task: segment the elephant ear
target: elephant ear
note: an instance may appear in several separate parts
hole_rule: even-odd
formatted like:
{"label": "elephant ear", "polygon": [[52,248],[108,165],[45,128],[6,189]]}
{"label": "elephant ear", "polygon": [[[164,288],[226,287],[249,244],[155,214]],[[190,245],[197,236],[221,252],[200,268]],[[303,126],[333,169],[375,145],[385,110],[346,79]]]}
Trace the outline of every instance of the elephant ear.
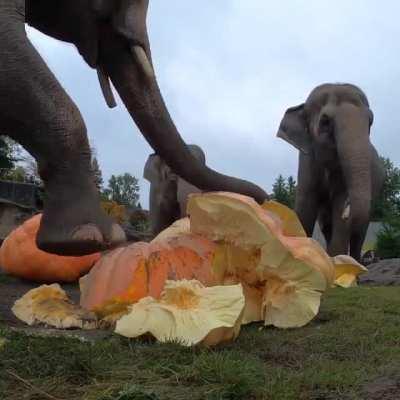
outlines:
{"label": "elephant ear", "polygon": [[374,115],[373,111],[370,108],[368,109],[369,113],[369,122],[370,128],[373,124],[374,120]]}
{"label": "elephant ear", "polygon": [[304,104],[303,104],[287,109],[280,125],[277,135],[279,137],[291,144],[295,147],[302,152],[306,154],[310,153],[311,149],[311,139],[308,131],[304,108]]}
{"label": "elephant ear", "polygon": [[144,170],[143,177],[147,180],[152,183],[168,180],[176,180],[177,176],[173,173],[169,166],[163,161],[159,155],[155,154],[151,154],[148,158],[145,165]]}

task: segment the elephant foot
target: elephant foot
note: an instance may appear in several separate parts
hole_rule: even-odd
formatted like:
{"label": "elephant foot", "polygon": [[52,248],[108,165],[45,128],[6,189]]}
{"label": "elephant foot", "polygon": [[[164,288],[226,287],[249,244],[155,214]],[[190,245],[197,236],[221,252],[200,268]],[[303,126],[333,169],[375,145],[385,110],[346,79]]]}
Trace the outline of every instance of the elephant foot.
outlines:
{"label": "elephant foot", "polygon": [[86,196],[68,196],[70,201],[59,199],[55,202],[50,201],[45,205],[40,227],[38,233],[36,241],[38,248],[46,252],[64,256],[81,256],[111,249],[121,244],[127,240],[124,232],[120,226],[112,221],[104,212],[101,208],[97,195],[93,194]]}
{"label": "elephant foot", "polygon": [[[82,256],[114,248],[126,241],[125,233],[119,225],[112,223],[106,233],[98,226],[92,223],[81,225],[76,227],[71,230],[66,229],[62,231],[56,231],[43,220],[37,236],[37,244],[38,248],[46,252],[64,256]],[[69,235],[67,232],[71,232]]]}
{"label": "elephant foot", "polygon": [[38,248],[46,252],[64,256],[81,256],[111,249],[121,244],[126,241],[125,233],[118,224],[111,224],[108,234],[103,233],[99,227],[92,223],[78,226],[73,229],[70,234],[64,234],[55,231],[45,223],[42,223],[37,238],[37,244]]}

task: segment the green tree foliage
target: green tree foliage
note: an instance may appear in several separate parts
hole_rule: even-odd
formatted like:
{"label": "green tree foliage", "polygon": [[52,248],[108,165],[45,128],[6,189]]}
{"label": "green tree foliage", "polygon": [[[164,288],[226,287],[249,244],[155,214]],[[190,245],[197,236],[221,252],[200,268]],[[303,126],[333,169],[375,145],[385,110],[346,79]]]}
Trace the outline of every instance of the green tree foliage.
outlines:
{"label": "green tree foliage", "polygon": [[108,188],[103,191],[103,198],[114,201],[119,204],[127,206],[131,206],[136,207],[139,199],[139,188],[138,179],[130,174],[126,173],[121,175],[112,175],[108,183]]}
{"label": "green tree foliage", "polygon": [[400,257],[400,169],[394,166],[393,162],[388,158],[381,157],[385,170],[385,180],[379,196],[374,202],[371,215],[371,219],[377,221],[382,221],[383,225],[377,235],[376,252],[380,258],[396,258]]}
{"label": "green tree foliage", "polygon": [[377,255],[381,258],[385,259],[392,258],[400,258],[400,215],[392,215],[391,217],[387,217],[381,229],[377,234],[376,249]]}
{"label": "green tree foliage", "polygon": [[0,136],[0,168],[2,171],[6,169],[11,169],[14,165],[15,160],[14,159],[12,152],[12,147],[6,137],[2,136]]}
{"label": "green tree foliage", "polygon": [[96,186],[99,191],[101,191],[103,186],[103,182],[102,173],[98,162],[97,157],[94,156],[92,159],[91,163],[91,167],[94,175],[94,181]]}
{"label": "green tree foliage", "polygon": [[295,197],[296,183],[293,177],[291,175],[286,179],[280,174],[273,185],[272,195],[272,199],[293,209],[295,202]]}
{"label": "green tree foliage", "polygon": [[6,136],[0,135],[0,179],[9,179],[8,175],[10,171],[14,168],[17,161],[19,161],[19,156],[21,151],[17,144],[12,140]]}
{"label": "green tree foliage", "polygon": [[394,166],[393,162],[388,158],[381,157],[385,170],[385,179],[383,187],[378,198],[374,202],[371,214],[371,219],[377,221],[383,220],[394,215],[400,215],[400,169]]}

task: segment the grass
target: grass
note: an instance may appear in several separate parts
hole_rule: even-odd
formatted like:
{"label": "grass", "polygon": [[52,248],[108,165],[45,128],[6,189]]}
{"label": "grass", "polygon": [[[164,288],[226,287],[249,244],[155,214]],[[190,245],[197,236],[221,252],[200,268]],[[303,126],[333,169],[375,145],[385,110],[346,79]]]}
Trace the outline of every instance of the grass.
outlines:
{"label": "grass", "polygon": [[[176,345],[162,345],[149,341],[128,340],[117,336],[90,344],[71,339],[40,339],[9,332],[0,326],[0,399],[15,400],[63,399],[76,400],[234,400],[238,399],[317,400],[340,400],[370,399],[363,392],[366,385],[380,377],[394,376],[400,383],[400,288],[373,288],[364,287],[347,290],[334,289],[325,297],[318,318],[305,328],[295,330],[261,329],[261,324],[244,327],[237,342],[212,350],[182,348]],[[395,395],[386,398],[400,398]]]}

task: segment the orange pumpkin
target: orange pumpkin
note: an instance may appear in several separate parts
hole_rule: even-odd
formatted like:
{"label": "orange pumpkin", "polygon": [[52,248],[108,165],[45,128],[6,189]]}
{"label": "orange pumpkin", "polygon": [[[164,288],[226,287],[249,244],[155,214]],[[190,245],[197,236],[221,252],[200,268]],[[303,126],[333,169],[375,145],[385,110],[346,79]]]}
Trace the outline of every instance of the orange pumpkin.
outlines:
{"label": "orange pumpkin", "polygon": [[88,272],[93,265],[101,257],[100,253],[79,257],[65,257],[47,253],[39,250],[36,244],[36,237],[40,224],[41,214],[38,214],[26,221],[20,226],[10,233],[3,243],[0,249],[0,266],[5,272],[18,277],[37,282],[49,283],[58,282],[74,282],[81,276]]}
{"label": "orange pumpkin", "polygon": [[206,285],[211,285],[213,280],[211,270],[211,264],[215,246],[211,241],[200,236],[189,234],[167,238],[161,242],[138,242],[115,250],[103,256],[86,276],[80,279],[81,293],[80,303],[83,308],[95,312],[101,316],[122,312],[131,304],[149,295],[157,300],[160,296],[167,280],[195,279]]}

